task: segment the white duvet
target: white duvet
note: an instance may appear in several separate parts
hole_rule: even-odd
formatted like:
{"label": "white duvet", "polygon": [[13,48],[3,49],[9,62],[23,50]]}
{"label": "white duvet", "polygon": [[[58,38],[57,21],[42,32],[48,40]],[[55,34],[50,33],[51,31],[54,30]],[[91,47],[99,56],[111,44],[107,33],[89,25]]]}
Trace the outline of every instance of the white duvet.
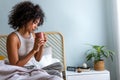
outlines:
{"label": "white duvet", "polygon": [[0,60],[0,80],[63,80],[63,79],[59,77],[54,75],[50,75],[45,71],[41,69],[28,69],[21,67],[9,65],[5,64],[5,61],[4,60]]}

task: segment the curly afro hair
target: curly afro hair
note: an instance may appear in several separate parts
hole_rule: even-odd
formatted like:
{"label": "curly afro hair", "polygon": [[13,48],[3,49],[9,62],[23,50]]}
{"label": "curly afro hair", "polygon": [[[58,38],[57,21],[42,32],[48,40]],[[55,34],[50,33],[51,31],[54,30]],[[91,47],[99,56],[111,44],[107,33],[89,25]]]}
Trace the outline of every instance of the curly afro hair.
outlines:
{"label": "curly afro hair", "polygon": [[40,21],[38,25],[39,26],[43,24],[44,20],[44,13],[40,7],[39,5],[34,5],[32,2],[28,1],[23,1],[25,2],[21,2],[15,5],[10,12],[9,16],[7,17],[9,17],[8,24],[12,26],[9,26],[14,29],[17,29],[22,27],[27,24],[30,20],[33,20],[33,23],[36,19],[40,19]]}

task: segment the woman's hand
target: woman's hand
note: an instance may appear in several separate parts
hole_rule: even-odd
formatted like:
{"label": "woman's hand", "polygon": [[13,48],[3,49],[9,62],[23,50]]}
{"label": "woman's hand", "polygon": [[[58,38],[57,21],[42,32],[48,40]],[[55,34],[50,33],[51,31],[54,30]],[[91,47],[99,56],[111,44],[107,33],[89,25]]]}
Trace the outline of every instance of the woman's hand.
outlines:
{"label": "woman's hand", "polygon": [[39,51],[40,46],[44,45],[43,44],[42,40],[39,38],[35,38],[35,40],[33,50],[37,52]]}
{"label": "woman's hand", "polygon": [[33,49],[34,50],[37,52],[38,52],[41,46],[44,46],[47,40],[47,38],[45,34],[44,35],[44,40],[40,38],[37,38],[36,36]]}
{"label": "woman's hand", "polygon": [[45,33],[44,36],[44,42],[47,42],[47,37]]}
{"label": "woman's hand", "polygon": [[[47,38],[45,34],[44,35],[44,39],[36,38],[35,44],[38,44],[37,46],[39,46],[38,50],[35,55],[35,57],[36,61],[40,61],[40,60],[42,56],[44,47],[47,40]],[[37,42],[38,40],[38,43]]]}

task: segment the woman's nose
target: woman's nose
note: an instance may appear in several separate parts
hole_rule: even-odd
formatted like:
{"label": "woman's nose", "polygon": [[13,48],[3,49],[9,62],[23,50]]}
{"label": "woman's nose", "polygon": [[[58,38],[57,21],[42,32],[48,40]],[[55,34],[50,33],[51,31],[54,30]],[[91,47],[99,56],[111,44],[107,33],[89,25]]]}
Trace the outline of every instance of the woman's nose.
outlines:
{"label": "woman's nose", "polygon": [[37,25],[34,26],[36,30],[37,26]]}
{"label": "woman's nose", "polygon": [[37,26],[34,27],[36,31],[38,28]]}

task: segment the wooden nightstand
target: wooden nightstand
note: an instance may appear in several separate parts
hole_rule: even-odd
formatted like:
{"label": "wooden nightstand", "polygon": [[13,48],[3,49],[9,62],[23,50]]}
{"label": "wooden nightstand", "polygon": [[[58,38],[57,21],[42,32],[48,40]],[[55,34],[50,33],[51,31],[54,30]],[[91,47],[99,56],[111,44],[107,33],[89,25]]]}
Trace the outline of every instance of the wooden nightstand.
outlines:
{"label": "wooden nightstand", "polygon": [[87,72],[83,72],[79,73],[70,71],[66,71],[66,76],[67,80],[110,80],[110,72],[108,70],[100,71],[91,70]]}

